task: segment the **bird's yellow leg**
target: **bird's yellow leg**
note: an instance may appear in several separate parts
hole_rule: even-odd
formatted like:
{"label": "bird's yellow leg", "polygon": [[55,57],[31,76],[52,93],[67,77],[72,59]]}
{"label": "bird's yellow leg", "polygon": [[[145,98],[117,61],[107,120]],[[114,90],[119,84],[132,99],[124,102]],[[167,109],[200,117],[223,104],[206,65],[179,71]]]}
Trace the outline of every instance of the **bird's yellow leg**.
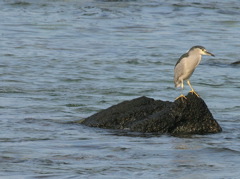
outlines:
{"label": "bird's yellow leg", "polygon": [[187,96],[185,96],[182,94],[175,99],[176,100],[178,100],[180,98],[188,99],[185,97]]}
{"label": "bird's yellow leg", "polygon": [[200,97],[197,93],[193,88],[190,83],[190,80],[187,80],[188,85],[190,86],[191,90],[190,92],[194,94],[198,97]]}
{"label": "bird's yellow leg", "polygon": [[[183,95],[183,93],[174,100],[179,100],[177,99],[181,98],[187,99],[186,96]],[[181,87],[181,92],[183,92],[184,84],[182,80]]]}

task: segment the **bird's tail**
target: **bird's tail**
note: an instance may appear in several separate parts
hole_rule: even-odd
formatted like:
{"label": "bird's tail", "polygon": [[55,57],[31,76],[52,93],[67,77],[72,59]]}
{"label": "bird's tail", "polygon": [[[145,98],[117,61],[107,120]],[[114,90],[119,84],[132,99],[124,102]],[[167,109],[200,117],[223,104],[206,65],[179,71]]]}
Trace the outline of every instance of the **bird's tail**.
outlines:
{"label": "bird's tail", "polygon": [[182,82],[179,80],[174,80],[175,86],[177,88],[181,86]]}

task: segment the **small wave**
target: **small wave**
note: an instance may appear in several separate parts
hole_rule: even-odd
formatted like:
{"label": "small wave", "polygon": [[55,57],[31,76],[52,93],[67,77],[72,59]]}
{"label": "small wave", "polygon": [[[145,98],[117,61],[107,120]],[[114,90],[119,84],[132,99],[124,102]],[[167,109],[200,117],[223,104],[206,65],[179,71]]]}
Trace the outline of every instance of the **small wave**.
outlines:
{"label": "small wave", "polygon": [[214,152],[214,153],[217,152],[225,152],[234,154],[238,154],[239,155],[240,154],[240,150],[238,150],[226,147],[221,147],[223,148],[207,148],[210,150]]}

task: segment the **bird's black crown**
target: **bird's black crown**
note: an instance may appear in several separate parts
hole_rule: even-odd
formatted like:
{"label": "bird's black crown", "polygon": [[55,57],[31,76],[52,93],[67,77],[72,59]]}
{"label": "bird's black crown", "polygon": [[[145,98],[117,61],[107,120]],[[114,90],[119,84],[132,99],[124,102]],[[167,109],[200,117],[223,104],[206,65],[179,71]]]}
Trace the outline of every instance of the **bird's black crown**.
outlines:
{"label": "bird's black crown", "polygon": [[198,48],[202,50],[206,50],[203,46],[197,45],[198,46],[194,46],[188,51],[190,51],[194,49]]}

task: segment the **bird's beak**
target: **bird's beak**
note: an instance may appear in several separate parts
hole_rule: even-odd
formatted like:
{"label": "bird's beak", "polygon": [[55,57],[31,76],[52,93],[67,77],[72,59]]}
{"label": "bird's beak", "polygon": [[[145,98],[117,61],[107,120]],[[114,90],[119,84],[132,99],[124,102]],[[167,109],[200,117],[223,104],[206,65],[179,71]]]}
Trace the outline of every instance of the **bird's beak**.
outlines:
{"label": "bird's beak", "polygon": [[206,55],[215,56],[215,55],[207,51],[205,53]]}

